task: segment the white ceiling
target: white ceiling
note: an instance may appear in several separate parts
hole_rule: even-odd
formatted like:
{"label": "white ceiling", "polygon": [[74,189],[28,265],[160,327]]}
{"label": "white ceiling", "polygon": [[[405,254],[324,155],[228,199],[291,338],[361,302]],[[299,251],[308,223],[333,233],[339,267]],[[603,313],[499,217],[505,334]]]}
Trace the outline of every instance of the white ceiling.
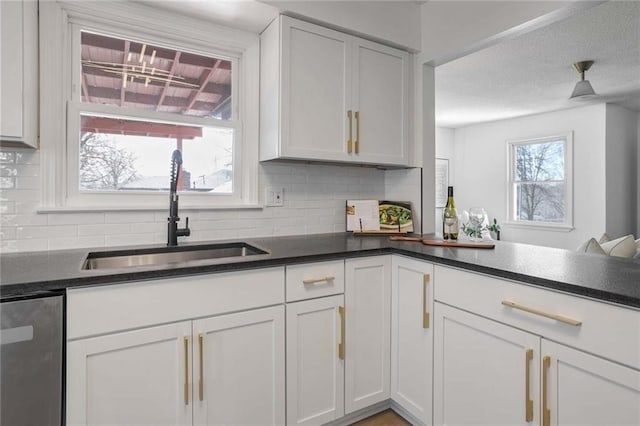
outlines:
{"label": "white ceiling", "polygon": [[277,8],[259,1],[251,0],[136,0],[140,3],[143,3],[155,7],[175,12],[183,15],[206,20],[210,22],[225,26],[229,26],[257,34],[262,32],[268,25],[271,21],[277,17],[279,12]]}
{"label": "white ceiling", "polygon": [[[610,1],[511,40],[505,41],[445,64],[436,67],[436,126],[455,128],[477,123],[581,106],[590,103],[613,102],[640,112],[640,1]],[[588,101],[568,100],[569,96],[579,76],[571,64],[582,60],[595,60],[594,66],[585,74],[598,96]]]}

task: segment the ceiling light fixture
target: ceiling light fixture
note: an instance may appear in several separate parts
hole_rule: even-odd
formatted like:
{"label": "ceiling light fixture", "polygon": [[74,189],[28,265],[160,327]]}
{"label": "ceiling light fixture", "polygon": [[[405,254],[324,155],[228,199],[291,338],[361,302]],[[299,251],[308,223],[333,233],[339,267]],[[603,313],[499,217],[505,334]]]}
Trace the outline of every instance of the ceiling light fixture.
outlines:
{"label": "ceiling light fixture", "polygon": [[569,99],[579,98],[583,99],[591,97],[596,95],[595,91],[588,80],[585,80],[585,72],[593,65],[594,61],[589,60],[578,62],[573,64],[574,69],[580,74],[581,80],[577,82],[573,91]]}

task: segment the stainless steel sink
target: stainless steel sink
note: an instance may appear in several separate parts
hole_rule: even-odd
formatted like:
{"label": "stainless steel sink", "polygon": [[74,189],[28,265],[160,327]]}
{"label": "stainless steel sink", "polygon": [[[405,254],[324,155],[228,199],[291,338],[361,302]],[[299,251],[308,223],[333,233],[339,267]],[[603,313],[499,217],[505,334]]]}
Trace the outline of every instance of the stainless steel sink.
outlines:
{"label": "stainless steel sink", "polygon": [[105,252],[95,252],[89,253],[82,266],[83,270],[114,269],[143,266],[177,264],[197,260],[209,260],[213,263],[221,263],[235,259],[240,259],[250,256],[268,254],[267,251],[243,242],[224,243],[192,246],[162,247],[158,248],[125,250]]}

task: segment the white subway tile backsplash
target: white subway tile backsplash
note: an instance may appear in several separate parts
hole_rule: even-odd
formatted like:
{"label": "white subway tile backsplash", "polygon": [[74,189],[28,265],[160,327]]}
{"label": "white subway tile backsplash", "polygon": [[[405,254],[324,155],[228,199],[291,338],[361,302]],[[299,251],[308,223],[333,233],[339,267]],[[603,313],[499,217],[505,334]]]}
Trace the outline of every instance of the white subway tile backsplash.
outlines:
{"label": "white subway tile backsplash", "polygon": [[162,242],[159,238],[160,237],[153,234],[134,234],[110,235],[105,235],[105,246],[139,245],[150,244],[156,244]]}
{"label": "white subway tile backsplash", "polygon": [[77,226],[69,225],[64,226],[20,226],[16,228],[16,238],[22,239],[43,238],[47,238],[52,239],[64,237],[73,237],[77,236],[78,230]]}
{"label": "white subway tile backsplash", "polygon": [[0,177],[0,189],[10,189],[15,188],[15,178],[13,177]]}
{"label": "white subway tile backsplash", "polygon": [[154,212],[109,212],[104,214],[104,223],[130,223],[151,222],[155,222],[155,216]]}
{"label": "white subway tile backsplash", "polygon": [[[181,219],[189,217],[192,236],[180,240],[191,242],[273,236],[336,232],[345,232],[345,199],[353,199],[399,199],[386,194],[409,194],[414,191],[419,200],[420,174],[409,171],[395,171],[391,173],[372,168],[360,167],[282,163],[262,163],[259,172],[259,199],[264,201],[264,188],[270,186],[285,188],[284,206],[249,209],[209,210],[180,210]],[[0,153],[0,252],[25,251],[149,244],[162,244],[166,242],[166,224],[168,211],[65,213],[37,214],[40,201],[39,151],[6,150]]]}
{"label": "white subway tile backsplash", "polygon": [[15,153],[15,162],[19,164],[39,164],[39,151],[27,150],[21,150],[16,152]]}
{"label": "white subway tile backsplash", "polygon": [[78,225],[77,227],[79,236],[96,235],[112,235],[129,234],[131,231],[131,224],[95,224],[93,225]]}
{"label": "white subway tile backsplash", "polygon": [[14,163],[15,161],[15,155],[17,155],[13,152],[0,152],[0,163],[4,164],[7,163]]}
{"label": "white subway tile backsplash", "polygon": [[16,239],[16,228],[14,227],[0,227],[0,240],[9,240]]}
{"label": "white subway tile backsplash", "polygon": [[105,246],[105,236],[84,236],[82,237],[61,237],[49,239],[49,243],[48,250],[54,250],[71,249],[82,248],[95,247],[97,248]]}
{"label": "white subway tile backsplash", "polygon": [[105,213],[62,213],[58,214],[48,214],[48,225],[62,225],[73,224],[77,225],[92,224],[101,224],[105,223]]}

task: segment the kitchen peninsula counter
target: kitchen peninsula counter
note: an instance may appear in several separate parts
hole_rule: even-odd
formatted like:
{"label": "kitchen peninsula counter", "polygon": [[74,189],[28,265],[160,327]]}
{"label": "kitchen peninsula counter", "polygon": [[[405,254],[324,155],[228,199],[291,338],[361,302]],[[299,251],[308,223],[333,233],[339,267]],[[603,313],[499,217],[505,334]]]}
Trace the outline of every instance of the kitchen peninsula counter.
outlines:
{"label": "kitchen peninsula counter", "polygon": [[[6,254],[0,255],[0,298],[6,299],[63,290],[68,288],[99,285],[209,273],[234,271],[325,260],[387,254],[397,254],[532,285],[640,309],[640,262],[636,260],[579,253],[561,249],[497,241],[494,250],[427,246],[417,242],[392,241],[386,236],[355,236],[348,233],[243,239],[244,242],[265,250],[268,254],[249,256],[223,263],[201,260],[156,266],[140,266],[117,269],[81,270],[87,254],[91,252],[106,252],[137,249],[130,247],[68,250]],[[200,242],[181,246],[208,244]]]}

